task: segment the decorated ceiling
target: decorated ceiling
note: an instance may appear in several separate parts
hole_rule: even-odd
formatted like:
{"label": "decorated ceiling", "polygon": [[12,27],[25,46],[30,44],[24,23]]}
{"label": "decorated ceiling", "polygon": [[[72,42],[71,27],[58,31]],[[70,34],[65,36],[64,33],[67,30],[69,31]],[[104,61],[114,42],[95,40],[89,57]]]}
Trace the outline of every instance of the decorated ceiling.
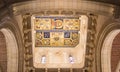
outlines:
{"label": "decorated ceiling", "polygon": [[34,21],[33,25],[34,23],[35,38],[35,46],[38,47],[55,46],[59,47],[62,46],[76,46],[79,42],[79,37],[80,25],[80,21],[78,17],[35,17]]}

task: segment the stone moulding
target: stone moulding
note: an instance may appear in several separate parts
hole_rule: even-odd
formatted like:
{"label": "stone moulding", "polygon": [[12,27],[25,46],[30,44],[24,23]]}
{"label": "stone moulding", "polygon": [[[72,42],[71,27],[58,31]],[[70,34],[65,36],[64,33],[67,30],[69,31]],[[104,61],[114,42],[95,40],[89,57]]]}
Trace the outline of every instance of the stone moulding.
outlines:
{"label": "stone moulding", "polygon": [[50,13],[54,14],[54,10],[56,15],[57,12],[57,14],[61,14],[63,10],[64,11],[67,11],[71,13],[76,14],[80,12],[81,13],[94,13],[106,15],[110,16],[108,15],[113,15],[113,11],[115,6],[110,4],[103,3],[90,1],[85,1],[73,0],[75,1],[71,0],[64,0],[66,1],[62,0],[54,0],[56,1],[51,0],[47,1],[42,1],[42,0],[40,1],[29,1],[18,3],[16,3],[12,5],[9,7],[11,11],[11,13],[12,11],[14,15],[29,13],[36,13],[43,12],[44,14],[48,14],[46,13],[50,14]]}
{"label": "stone moulding", "polygon": [[[96,60],[95,58],[96,62],[96,70],[97,72],[101,72],[102,70],[102,68],[101,61],[102,63],[103,59],[101,59],[101,54],[102,56],[101,51],[103,47],[102,47],[104,43],[104,41],[109,33],[115,30],[119,30],[120,29],[120,25],[119,21],[112,21],[114,22],[107,23],[103,26],[97,37],[99,38],[95,40],[97,41],[96,45],[96,51],[95,49],[96,53],[96,56],[95,54]],[[108,69],[107,67],[106,70]]]}

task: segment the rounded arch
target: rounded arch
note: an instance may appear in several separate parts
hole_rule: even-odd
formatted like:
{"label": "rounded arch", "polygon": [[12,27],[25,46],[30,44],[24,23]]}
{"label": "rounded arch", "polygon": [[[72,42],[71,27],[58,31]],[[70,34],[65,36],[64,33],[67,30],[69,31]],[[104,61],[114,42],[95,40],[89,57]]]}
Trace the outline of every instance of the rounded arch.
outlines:
{"label": "rounded arch", "polygon": [[5,36],[6,43],[7,49],[7,72],[18,72],[18,48],[16,40],[14,34],[8,29],[3,28],[3,29],[0,30]]}
{"label": "rounded arch", "polygon": [[[18,24],[14,18],[7,16],[5,16],[0,22],[0,31],[4,33],[5,35],[6,33],[5,37],[6,35],[6,39],[8,39],[8,42],[6,43],[10,42],[10,39],[12,39],[15,43],[17,46],[14,45],[14,47],[17,47],[16,51],[17,49],[18,51],[18,55],[17,53],[18,57],[17,61],[18,61],[17,67],[18,67],[16,72],[23,72],[24,68],[24,52],[23,54],[24,50],[24,46],[23,43],[22,34],[18,25]],[[11,50],[12,48],[12,43],[10,43],[9,46],[11,46]],[[10,72],[14,72],[12,71],[7,71]],[[10,34],[11,38],[9,36]]]}
{"label": "rounded arch", "polygon": [[102,72],[111,72],[111,56],[112,44],[114,39],[119,32],[120,34],[120,29],[116,29],[118,30],[114,30],[109,33],[105,39],[103,43],[103,44],[101,52],[101,60],[102,68]]}
{"label": "rounded arch", "polygon": [[[102,65],[103,61],[102,62],[103,58],[101,58],[102,56],[101,57],[102,53],[101,50],[102,52],[103,48],[104,42],[107,37],[107,35],[108,37],[110,33],[111,35],[113,31],[114,34],[114,31],[117,35],[116,30],[117,32],[120,28],[120,23],[117,21],[113,21],[110,23],[111,22],[104,24],[104,25],[98,35],[96,40],[96,44],[95,55],[95,61],[96,65],[95,63],[96,68],[96,72],[102,72],[103,70],[103,66],[102,68],[103,64]],[[109,39],[111,40],[110,37]],[[113,35],[112,36],[113,38]],[[110,44],[109,43],[109,45],[110,45]],[[105,70],[105,72],[106,72],[106,71]]]}
{"label": "rounded arch", "polygon": [[119,68],[120,64],[119,66],[120,62],[120,41],[119,43],[120,39],[120,31],[119,34],[117,34],[113,41],[112,45],[111,54],[111,71],[114,72],[119,72],[120,66]]}

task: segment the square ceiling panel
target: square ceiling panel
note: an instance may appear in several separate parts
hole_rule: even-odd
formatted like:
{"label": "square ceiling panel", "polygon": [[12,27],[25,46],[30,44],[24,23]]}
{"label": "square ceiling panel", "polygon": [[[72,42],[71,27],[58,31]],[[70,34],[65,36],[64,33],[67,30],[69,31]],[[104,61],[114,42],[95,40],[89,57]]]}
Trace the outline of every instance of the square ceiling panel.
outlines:
{"label": "square ceiling panel", "polygon": [[84,65],[85,58],[86,42],[87,28],[87,24],[88,20],[86,16],[83,15],[79,16],[45,16],[34,15],[31,17],[32,27],[32,35],[33,59],[33,64],[35,68],[82,68]]}

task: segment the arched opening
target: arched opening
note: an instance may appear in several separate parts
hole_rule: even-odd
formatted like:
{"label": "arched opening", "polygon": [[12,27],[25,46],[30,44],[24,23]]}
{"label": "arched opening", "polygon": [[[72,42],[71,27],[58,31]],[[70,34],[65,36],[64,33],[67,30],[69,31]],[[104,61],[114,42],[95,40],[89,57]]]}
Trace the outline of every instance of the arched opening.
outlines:
{"label": "arched opening", "polygon": [[7,54],[6,43],[4,34],[1,32],[0,33],[0,72],[7,72]]}
{"label": "arched opening", "polygon": [[7,71],[5,72],[18,72],[18,48],[16,40],[14,34],[8,29],[3,28],[3,29],[0,30],[4,35],[5,36],[7,51]]}
{"label": "arched opening", "polygon": [[111,72],[111,56],[112,44],[115,37],[120,31],[119,28],[118,30],[114,30],[109,33],[105,39],[102,47],[101,54],[101,62],[102,68],[102,72]]}
{"label": "arched opening", "polygon": [[117,35],[114,39],[112,44],[111,57],[111,71],[114,72],[119,72],[120,66],[119,68],[120,63],[119,65],[120,61],[120,33],[118,34]]}

